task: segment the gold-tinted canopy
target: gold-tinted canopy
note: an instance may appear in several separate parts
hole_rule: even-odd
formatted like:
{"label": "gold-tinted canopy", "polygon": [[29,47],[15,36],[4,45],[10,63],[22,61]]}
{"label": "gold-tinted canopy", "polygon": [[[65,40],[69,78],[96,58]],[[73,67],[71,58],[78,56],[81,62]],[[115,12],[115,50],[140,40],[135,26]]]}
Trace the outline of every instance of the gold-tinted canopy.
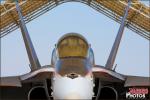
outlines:
{"label": "gold-tinted canopy", "polygon": [[87,57],[88,49],[88,43],[84,37],[78,34],[74,33],[70,33],[65,35],[58,41],[57,48],[58,50],[58,54],[60,58],[71,57],[83,57],[83,58]]}

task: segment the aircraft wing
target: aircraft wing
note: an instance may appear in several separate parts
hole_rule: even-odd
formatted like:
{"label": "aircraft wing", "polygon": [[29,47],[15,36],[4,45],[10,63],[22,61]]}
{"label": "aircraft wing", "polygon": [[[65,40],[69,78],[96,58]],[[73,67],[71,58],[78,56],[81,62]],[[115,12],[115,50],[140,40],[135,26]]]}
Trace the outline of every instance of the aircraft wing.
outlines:
{"label": "aircraft wing", "polygon": [[92,71],[95,78],[99,78],[101,81],[114,82],[121,82],[125,81],[125,76],[122,75],[111,70],[109,70],[102,66],[96,65],[96,66],[92,68]]}
{"label": "aircraft wing", "polygon": [[112,70],[109,70],[104,67],[100,66],[96,65],[98,66],[93,67],[92,72],[93,70],[93,74],[95,78],[98,78],[102,81],[109,82],[113,82],[111,83],[116,82],[120,82],[124,83],[124,87],[139,86],[150,86],[150,77],[133,76],[123,75],[116,72]]}
{"label": "aircraft wing", "polygon": [[[39,69],[23,75],[19,76],[2,77],[0,77],[0,100],[28,100],[28,94],[30,93],[30,89],[31,90],[35,87],[43,87],[44,92],[45,92],[44,88],[45,86],[45,82],[48,82],[49,83],[54,73],[54,69],[53,67],[48,65],[49,66],[45,66]],[[45,98],[44,100],[46,100]]]}
{"label": "aircraft wing", "polygon": [[[147,91],[148,90],[149,92],[150,86],[150,77],[133,76],[126,75],[120,74],[103,66],[101,66],[97,65],[92,68],[93,76],[95,79],[95,84],[98,88],[99,89],[95,88],[96,94],[97,92],[96,96],[96,100],[103,99],[103,95],[106,100],[106,98],[110,100],[111,98],[108,97],[108,98],[104,96],[103,94],[108,93],[108,95],[111,94],[116,93],[116,98],[117,96],[118,100],[125,100],[131,96],[133,95],[127,95],[129,94],[127,93],[131,94],[129,93],[133,90],[130,91],[130,89],[136,90],[138,91],[143,90]],[[145,95],[144,99],[145,98],[149,98],[149,96],[146,92]],[[112,89],[113,91],[110,90]]]}
{"label": "aircraft wing", "polygon": [[22,85],[21,86],[21,81],[19,77],[20,76],[13,76],[9,77],[1,77],[0,80],[0,87],[4,86],[8,87],[6,86],[17,87],[21,87]]}
{"label": "aircraft wing", "polygon": [[21,81],[26,82],[34,82],[43,81],[47,79],[49,79],[53,76],[54,72],[54,67],[46,66],[43,67],[37,70],[33,71],[30,73],[28,73],[24,75],[20,76]]}
{"label": "aircraft wing", "polygon": [[43,81],[47,79],[49,79],[53,76],[54,72],[54,68],[49,66],[48,64],[47,66],[43,66],[43,67],[39,69],[23,75],[19,76],[2,77],[0,77],[0,87],[5,86],[17,87],[21,87],[22,85],[20,84],[25,83],[34,83]]}
{"label": "aircraft wing", "polygon": [[125,87],[138,86],[150,86],[150,77],[146,77],[136,76],[126,76],[125,84],[124,85]]}

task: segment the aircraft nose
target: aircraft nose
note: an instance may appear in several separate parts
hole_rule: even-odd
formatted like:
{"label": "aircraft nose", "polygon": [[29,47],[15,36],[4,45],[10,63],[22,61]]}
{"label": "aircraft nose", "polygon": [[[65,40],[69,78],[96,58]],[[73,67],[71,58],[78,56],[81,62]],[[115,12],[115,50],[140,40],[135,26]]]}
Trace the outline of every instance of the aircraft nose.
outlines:
{"label": "aircraft nose", "polygon": [[91,100],[91,99],[93,95],[92,92],[93,94],[93,81],[91,81],[91,79],[83,77],[78,76],[77,78],[72,79],[68,77],[64,76],[66,77],[56,77],[54,81],[53,82],[53,94],[54,100],[66,100],[64,99],[69,100]]}

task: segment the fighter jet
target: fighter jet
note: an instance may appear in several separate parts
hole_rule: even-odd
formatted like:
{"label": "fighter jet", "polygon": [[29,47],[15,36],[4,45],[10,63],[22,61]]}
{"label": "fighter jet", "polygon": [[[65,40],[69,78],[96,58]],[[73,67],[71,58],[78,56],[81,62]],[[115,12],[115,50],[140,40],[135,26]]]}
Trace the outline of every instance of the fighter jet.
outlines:
{"label": "fighter jet", "polygon": [[81,35],[77,33],[69,33],[61,37],[58,41],[52,53],[51,64],[45,66],[41,66],[35,51],[27,29],[22,15],[21,10],[17,1],[16,4],[16,8],[19,18],[19,24],[26,49],[30,63],[31,72],[25,74],[20,76],[5,77],[1,77],[0,84],[0,100],[118,100],[126,98],[127,94],[126,93],[129,87],[150,87],[149,77],[143,77],[124,75],[116,72],[115,69],[114,63],[124,30],[126,24],[125,19],[127,18],[128,12],[130,8],[131,3],[130,0],[125,10],[125,13],[120,26],[119,30],[112,48],[108,59],[105,66],[95,65],[94,53],[91,46],[85,38]]}

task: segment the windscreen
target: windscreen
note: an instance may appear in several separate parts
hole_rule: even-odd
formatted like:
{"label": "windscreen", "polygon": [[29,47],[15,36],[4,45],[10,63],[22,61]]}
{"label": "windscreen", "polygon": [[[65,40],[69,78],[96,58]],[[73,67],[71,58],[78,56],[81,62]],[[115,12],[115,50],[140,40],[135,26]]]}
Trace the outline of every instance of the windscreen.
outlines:
{"label": "windscreen", "polygon": [[88,50],[88,44],[85,40],[78,36],[66,36],[68,37],[64,37],[61,41],[60,40],[57,46],[58,50],[58,54],[60,58],[73,57],[81,57],[85,58],[87,56]]}

